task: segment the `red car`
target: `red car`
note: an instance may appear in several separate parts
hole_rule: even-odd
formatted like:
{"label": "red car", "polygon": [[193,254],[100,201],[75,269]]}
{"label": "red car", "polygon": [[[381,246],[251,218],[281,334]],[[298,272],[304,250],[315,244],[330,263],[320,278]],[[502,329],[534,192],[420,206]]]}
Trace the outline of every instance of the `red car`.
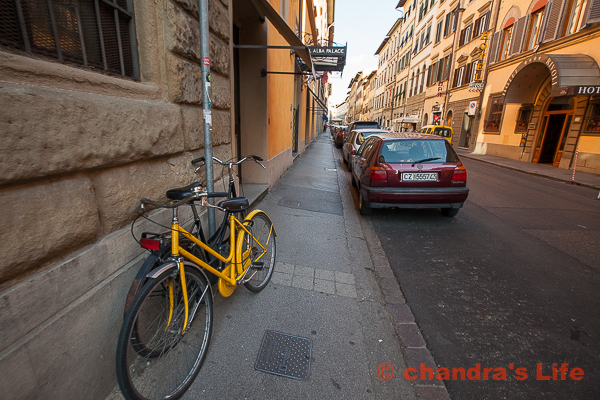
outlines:
{"label": "red car", "polygon": [[399,133],[377,134],[367,137],[352,159],[352,184],[358,188],[360,213],[364,215],[370,214],[373,208],[399,207],[404,208],[440,208],[444,216],[452,217],[456,215],[467,198],[469,190],[466,186],[467,172],[455,150],[443,137],[418,133]]}

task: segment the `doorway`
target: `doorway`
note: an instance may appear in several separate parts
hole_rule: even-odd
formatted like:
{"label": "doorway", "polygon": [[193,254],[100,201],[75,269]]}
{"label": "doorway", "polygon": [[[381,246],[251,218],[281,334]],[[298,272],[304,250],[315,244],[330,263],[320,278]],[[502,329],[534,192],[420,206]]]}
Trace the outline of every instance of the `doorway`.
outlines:
{"label": "doorway", "polygon": [[544,115],[542,124],[539,135],[536,141],[532,161],[534,163],[551,164],[555,167],[558,167],[563,153],[572,119],[575,106],[573,97],[564,97],[562,98],[555,98],[550,102]]}
{"label": "doorway", "polygon": [[472,119],[473,118],[466,113],[465,113],[463,117],[463,122],[461,128],[461,133],[459,142],[458,147],[467,148],[469,147],[469,141],[471,133]]}

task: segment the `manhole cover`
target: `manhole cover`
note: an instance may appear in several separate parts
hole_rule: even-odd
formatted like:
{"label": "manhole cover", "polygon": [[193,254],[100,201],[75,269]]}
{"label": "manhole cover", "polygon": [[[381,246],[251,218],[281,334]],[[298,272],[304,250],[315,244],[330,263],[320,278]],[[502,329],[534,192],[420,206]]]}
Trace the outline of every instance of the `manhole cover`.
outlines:
{"label": "manhole cover", "polygon": [[333,172],[337,171],[337,168],[325,168],[326,171],[330,171]]}
{"label": "manhole cover", "polygon": [[310,375],[310,362],[312,346],[312,340],[295,336],[267,330],[264,336],[255,366],[255,369],[260,371],[301,380],[307,380]]}
{"label": "manhole cover", "polygon": [[281,202],[277,203],[282,206],[288,207],[299,208],[301,204],[300,202],[296,200],[292,200],[284,198],[279,201]]}

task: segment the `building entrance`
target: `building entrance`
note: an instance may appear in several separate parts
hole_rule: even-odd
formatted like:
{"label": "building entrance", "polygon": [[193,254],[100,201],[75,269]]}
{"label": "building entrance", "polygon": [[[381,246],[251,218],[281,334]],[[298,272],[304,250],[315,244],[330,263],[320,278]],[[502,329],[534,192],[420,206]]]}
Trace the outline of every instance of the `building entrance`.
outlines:
{"label": "building entrance", "polygon": [[532,163],[538,163],[551,164],[555,167],[558,167],[563,153],[572,119],[574,106],[574,98],[554,98],[549,104],[543,117],[541,127],[535,146],[533,154]]}

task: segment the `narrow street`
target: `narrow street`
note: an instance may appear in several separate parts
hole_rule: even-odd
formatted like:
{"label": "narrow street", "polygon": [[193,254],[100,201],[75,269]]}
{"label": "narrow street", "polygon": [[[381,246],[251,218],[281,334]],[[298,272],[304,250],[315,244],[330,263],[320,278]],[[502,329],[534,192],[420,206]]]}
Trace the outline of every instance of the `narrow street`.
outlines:
{"label": "narrow street", "polygon": [[[600,307],[600,207],[596,191],[528,175],[472,160],[463,159],[468,171],[469,198],[456,218],[444,218],[438,210],[376,210],[368,219],[382,244],[397,279],[438,367],[453,368],[481,368],[481,377],[445,380],[451,398],[456,399],[496,399],[534,398],[567,399],[600,398],[598,359],[600,355],[600,317],[597,311]],[[553,362],[556,368],[568,362],[568,370],[563,381],[559,372],[556,381],[552,376]],[[583,370],[582,380],[572,380],[570,373],[574,367]],[[484,368],[493,368],[485,381]],[[499,373],[500,369],[506,371],[506,379]]]}

